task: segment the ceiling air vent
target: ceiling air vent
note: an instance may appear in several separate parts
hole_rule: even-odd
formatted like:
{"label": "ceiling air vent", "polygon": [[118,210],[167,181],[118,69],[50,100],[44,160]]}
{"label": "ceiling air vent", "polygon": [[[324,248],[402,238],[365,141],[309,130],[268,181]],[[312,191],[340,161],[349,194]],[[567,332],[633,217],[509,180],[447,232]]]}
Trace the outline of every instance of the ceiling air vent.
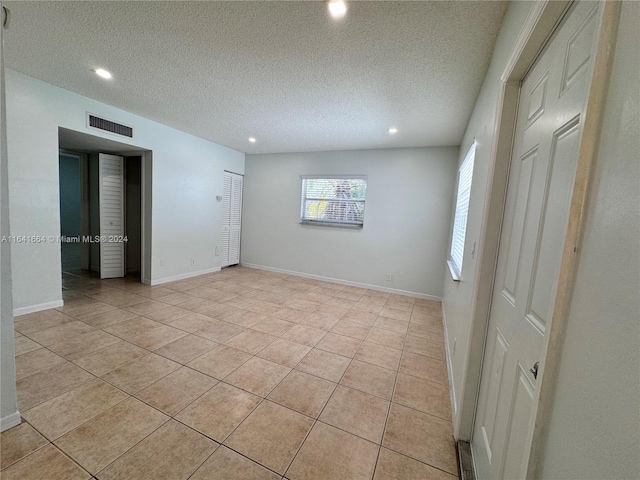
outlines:
{"label": "ceiling air vent", "polygon": [[88,119],[89,126],[95,128],[106,131],[116,134],[128,137],[133,138],[133,128],[105,119],[89,114]]}

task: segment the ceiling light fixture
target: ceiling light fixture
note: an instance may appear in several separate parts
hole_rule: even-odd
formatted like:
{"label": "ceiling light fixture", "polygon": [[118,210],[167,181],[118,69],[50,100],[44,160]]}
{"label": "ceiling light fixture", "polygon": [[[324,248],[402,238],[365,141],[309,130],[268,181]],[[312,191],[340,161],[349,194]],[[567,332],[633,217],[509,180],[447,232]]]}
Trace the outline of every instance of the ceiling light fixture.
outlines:
{"label": "ceiling light fixture", "polygon": [[397,133],[398,129],[394,127],[392,127],[388,129],[388,132],[391,134],[393,134]]}
{"label": "ceiling light fixture", "polygon": [[254,143],[256,142],[256,138],[254,137],[249,137],[248,140],[249,142]]}
{"label": "ceiling light fixture", "polygon": [[344,0],[329,0],[328,4],[328,8],[330,13],[333,18],[341,18],[347,13],[347,8],[346,4]]}
{"label": "ceiling light fixture", "polygon": [[93,71],[99,76],[105,79],[110,79],[113,77],[111,73],[105,69],[99,68]]}

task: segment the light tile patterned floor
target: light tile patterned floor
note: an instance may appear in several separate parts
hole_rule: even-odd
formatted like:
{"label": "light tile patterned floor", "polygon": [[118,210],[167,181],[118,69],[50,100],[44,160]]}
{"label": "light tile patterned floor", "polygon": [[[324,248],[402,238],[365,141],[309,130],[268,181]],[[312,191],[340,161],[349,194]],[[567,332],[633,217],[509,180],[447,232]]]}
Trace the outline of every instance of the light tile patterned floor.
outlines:
{"label": "light tile patterned floor", "polygon": [[146,286],[127,278],[101,281],[88,276],[64,274],[64,307],[15,318],[17,385],[22,424],[0,434],[2,479],[208,479],[376,479],[454,479],[458,474],[452,430],[440,303],[241,267],[232,267],[216,273],[155,287]]}

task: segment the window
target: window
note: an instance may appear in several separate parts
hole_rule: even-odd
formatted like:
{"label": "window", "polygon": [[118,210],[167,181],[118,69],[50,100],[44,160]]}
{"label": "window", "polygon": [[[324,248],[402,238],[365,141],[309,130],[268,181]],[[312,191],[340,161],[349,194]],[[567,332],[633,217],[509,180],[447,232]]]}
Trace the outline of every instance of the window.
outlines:
{"label": "window", "polygon": [[448,262],[454,280],[459,281],[461,277],[468,212],[471,187],[474,165],[476,142],[474,141],[459,170],[459,175],[455,214],[452,239],[450,258]]}
{"label": "window", "polygon": [[300,223],[359,228],[363,227],[367,176],[334,176],[302,176],[302,187]]}

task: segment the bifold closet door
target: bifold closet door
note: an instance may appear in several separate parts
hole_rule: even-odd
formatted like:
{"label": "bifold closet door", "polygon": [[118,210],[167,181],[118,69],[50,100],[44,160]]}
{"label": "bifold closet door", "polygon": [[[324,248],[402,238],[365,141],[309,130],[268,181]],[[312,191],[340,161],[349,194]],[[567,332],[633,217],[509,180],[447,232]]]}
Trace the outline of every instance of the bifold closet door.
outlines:
{"label": "bifold closet door", "polygon": [[222,255],[221,266],[223,267],[238,264],[240,261],[240,246],[241,224],[242,204],[243,176],[228,172],[224,172],[223,207],[222,240]]}
{"label": "bifold closet door", "polygon": [[100,225],[100,275],[101,279],[124,277],[125,264],[124,257],[124,244],[121,240],[124,236],[124,157],[100,153],[99,158],[99,191]]}

